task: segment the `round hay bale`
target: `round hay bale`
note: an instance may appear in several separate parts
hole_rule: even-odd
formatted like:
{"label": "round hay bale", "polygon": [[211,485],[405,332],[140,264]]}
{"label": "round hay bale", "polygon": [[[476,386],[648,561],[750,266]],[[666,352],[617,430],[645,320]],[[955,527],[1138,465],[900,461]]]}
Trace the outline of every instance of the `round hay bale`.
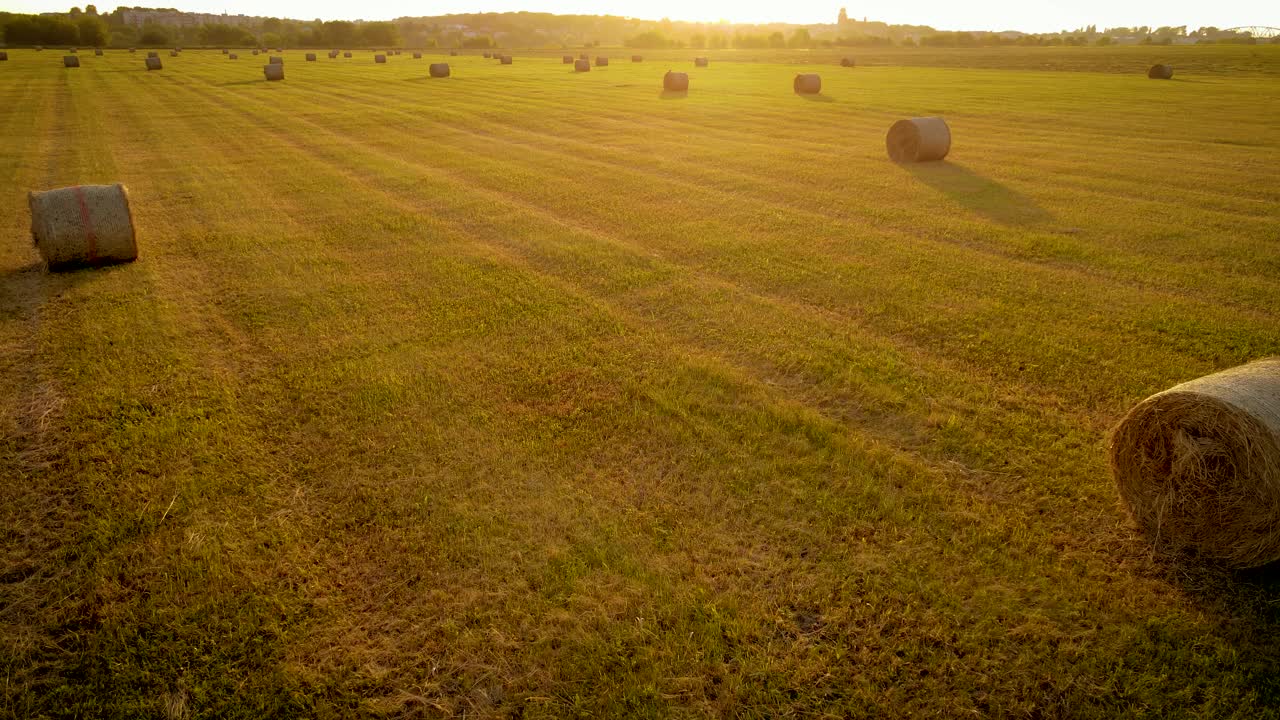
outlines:
{"label": "round hay bale", "polygon": [[131,54],[135,54],[137,50],[135,49],[137,48],[129,48],[128,52]]}
{"label": "round hay bale", "polygon": [[562,64],[573,64],[576,60],[570,55],[563,55],[562,58]]}
{"label": "round hay bale", "polygon": [[493,53],[489,52],[484,52],[483,54],[483,58],[486,59],[490,59],[493,57]]}
{"label": "round hay bale", "polygon": [[280,56],[269,56],[268,63],[274,65],[282,65],[284,59]]}
{"label": "round hay bale", "polygon": [[664,90],[670,92],[687,92],[689,87],[689,77],[687,73],[669,71],[664,75],[663,84]]}
{"label": "round hay bale", "polygon": [[821,77],[817,74],[797,74],[793,81],[793,89],[796,94],[812,95],[821,93]]}
{"label": "round hay bale", "polygon": [[941,160],[948,155],[951,144],[951,133],[945,121],[939,117],[927,117],[897,121],[890,129],[886,137],[886,145],[889,156],[894,162],[909,163]]}
{"label": "round hay bale", "polygon": [[162,70],[162,65],[160,57],[149,57],[145,59],[145,66],[148,71],[155,70]]}
{"label": "round hay bale", "polygon": [[451,70],[448,63],[432,63],[429,67],[429,75],[433,78],[446,78],[450,76]]}
{"label": "round hay bale", "polygon": [[840,66],[850,68],[855,67],[855,62],[853,58],[846,57],[841,59]]}
{"label": "round hay bale", "polygon": [[63,57],[64,67],[69,68],[76,68],[80,67],[80,62],[78,56],[74,55],[67,55]]}
{"label": "round hay bale", "polygon": [[450,53],[450,57],[454,57],[458,56],[458,51],[456,50],[451,50]]}
{"label": "round hay bale", "polygon": [[631,62],[636,63],[644,62],[643,61],[643,57],[639,55],[635,55],[631,56]]}
{"label": "round hay bale", "polygon": [[229,54],[229,50],[226,48],[222,48],[220,52],[221,52],[221,54],[225,55]]}
{"label": "round hay bale", "polygon": [[609,59],[606,57],[597,57],[594,64],[598,67],[606,67],[609,63]]}
{"label": "round hay bale", "polygon": [[169,54],[171,58],[172,57],[177,57],[179,56],[179,52],[175,50],[171,50]]}
{"label": "round hay bale", "polygon": [[705,57],[696,57],[695,60],[695,67],[709,67],[709,58]]}
{"label": "round hay bale", "polygon": [[400,50],[395,50],[393,54],[396,56],[398,56],[402,54],[402,51]]}
{"label": "round hay bale", "polygon": [[1110,464],[1121,497],[1132,518],[1156,547],[1177,551],[1192,551],[1201,557],[1235,568],[1257,567],[1280,559],[1280,358],[1269,358],[1180,384],[1148,398],[1132,408],[1110,436]]}
{"label": "round hay bale", "polygon": [[86,265],[100,265],[133,261],[137,256],[136,236],[126,188],[121,184],[108,185],[86,185],[29,193],[32,236],[37,249],[50,268],[55,269]]}
{"label": "round hay bale", "polygon": [[94,51],[95,56],[101,56],[105,55],[103,50],[99,48]]}
{"label": "round hay bale", "polygon": [[590,62],[586,60],[579,59],[574,62],[574,68],[575,72],[589,72],[591,68]]}
{"label": "round hay bale", "polygon": [[343,53],[343,57],[346,58],[352,58],[352,52],[348,51],[347,51]]}
{"label": "round hay bale", "polygon": [[500,59],[500,63],[504,65],[511,65],[513,60],[511,55],[503,55]]}
{"label": "round hay bale", "polygon": [[264,66],[264,75],[267,81],[282,81],[284,78],[284,71],[283,64],[275,63],[270,63]]}
{"label": "round hay bale", "polygon": [[310,62],[317,62],[317,55],[314,53],[305,53],[305,61]]}
{"label": "round hay bale", "polygon": [[234,53],[232,53],[228,55],[228,59],[231,60],[238,60],[238,54]]}
{"label": "round hay bale", "polygon": [[6,51],[0,51],[0,61],[8,61],[8,55]]}
{"label": "round hay bale", "polygon": [[1148,72],[1148,79],[1157,79],[1168,80],[1173,78],[1173,69],[1171,66],[1163,64],[1158,64],[1151,67]]}
{"label": "round hay bale", "polygon": [[148,51],[147,54],[147,58],[159,58],[158,52],[156,51]]}
{"label": "round hay bale", "polygon": [[414,52],[412,56],[414,60],[415,59],[422,59],[422,54],[419,52]]}
{"label": "round hay bale", "polygon": [[376,54],[374,58],[375,63],[380,64],[384,64],[387,62],[387,58],[385,54]]}
{"label": "round hay bale", "polygon": [[259,55],[261,50],[255,49],[252,50],[252,55],[255,56]]}

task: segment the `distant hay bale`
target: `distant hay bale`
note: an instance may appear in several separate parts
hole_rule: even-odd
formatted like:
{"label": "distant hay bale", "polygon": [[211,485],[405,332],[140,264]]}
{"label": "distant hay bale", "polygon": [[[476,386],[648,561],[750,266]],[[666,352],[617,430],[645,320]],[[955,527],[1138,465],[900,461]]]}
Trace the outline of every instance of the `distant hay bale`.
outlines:
{"label": "distant hay bale", "polygon": [[433,78],[446,78],[450,76],[451,70],[448,63],[432,63],[429,67],[429,75]]}
{"label": "distant hay bale", "polygon": [[664,75],[663,84],[664,90],[670,92],[687,92],[689,87],[689,77],[687,73],[669,71]]}
{"label": "distant hay bale", "polygon": [[850,68],[855,67],[855,62],[853,58],[845,57],[840,61],[840,66]]}
{"label": "distant hay bale", "polygon": [[451,57],[455,57],[459,54],[457,50],[452,50],[451,49],[450,54]]}
{"label": "distant hay bale", "polygon": [[512,64],[513,60],[512,56],[508,55],[503,55],[500,59],[500,63],[504,65],[508,65]]}
{"label": "distant hay bale", "polygon": [[317,61],[317,55],[314,53],[305,53],[305,61],[309,62],[313,62]]}
{"label": "distant hay bale", "polygon": [[8,55],[6,51],[0,51],[0,61],[8,61]]}
{"label": "distant hay bale", "polygon": [[74,55],[66,55],[63,59],[65,68],[76,68],[80,67],[80,62],[78,56]]}
{"label": "distant hay bale", "polygon": [[221,54],[225,55],[229,54],[229,50],[226,48],[222,48],[221,50]]}
{"label": "distant hay bale", "polygon": [[587,60],[579,59],[574,61],[574,68],[575,72],[589,72],[591,68],[591,63]]}
{"label": "distant hay bale", "polygon": [[573,64],[576,60],[570,55],[563,55],[562,58],[562,64]]}
{"label": "distant hay bale", "polygon": [[258,49],[253,49],[252,51],[252,55],[256,56],[260,54],[260,50]]}
{"label": "distant hay bale", "polygon": [[695,67],[709,67],[709,59],[706,57],[696,57],[695,60]]}
{"label": "distant hay bale", "polygon": [[228,55],[228,59],[231,60],[238,60],[238,54],[234,53],[232,53]]}
{"label": "distant hay bale", "polygon": [[375,54],[374,59],[375,63],[380,64],[384,64],[387,62],[387,58],[385,54]]}
{"label": "distant hay bale", "polygon": [[162,65],[160,57],[147,57],[145,60],[145,65],[147,70],[162,70]]}
{"label": "distant hay bale", "polygon": [[643,57],[639,55],[635,55],[631,56],[631,62],[636,63],[644,62],[643,61]]}
{"label": "distant hay bale", "polygon": [[264,75],[267,81],[282,81],[284,78],[284,71],[283,64],[270,63],[264,66]]}
{"label": "distant hay bale", "polygon": [[821,93],[821,77],[817,74],[797,74],[793,81],[793,89],[796,94],[809,95]]}
{"label": "distant hay bale", "polygon": [[129,48],[128,51],[131,54],[135,54],[137,50],[136,48]]}
{"label": "distant hay bale", "polygon": [[412,56],[414,60],[415,59],[422,59],[422,54],[419,52],[414,52]]}
{"label": "distant hay bale", "polygon": [[483,54],[483,58],[487,59],[491,59],[494,55],[490,52],[484,52]]}
{"label": "distant hay bale", "polygon": [[282,65],[284,60],[282,56],[269,56],[268,64],[275,65]]}
{"label": "distant hay bale", "polygon": [[395,50],[393,54],[396,56],[398,56],[402,54],[402,51],[400,50]]}
{"label": "distant hay bale", "polygon": [[102,56],[104,55],[104,51],[99,48],[94,51],[95,56]]}
{"label": "distant hay bale", "polygon": [[158,52],[156,51],[148,51],[147,53],[147,57],[148,59],[153,58],[159,58]]}
{"label": "distant hay bale", "polygon": [[51,270],[87,265],[101,265],[131,261],[137,258],[136,236],[126,188],[120,184],[108,185],[86,185],[29,193],[32,237],[36,247]]}
{"label": "distant hay bale", "polygon": [[1269,358],[1190,381],[1151,396],[1132,408],[1110,436],[1111,469],[1120,495],[1135,522],[1157,548],[1194,552],[1200,557],[1236,568],[1257,567],[1280,559],[1280,358]]}
{"label": "distant hay bale", "polygon": [[171,50],[169,54],[171,58],[172,57],[177,57],[179,56],[179,52],[175,50]]}
{"label": "distant hay bale", "polygon": [[598,67],[605,67],[609,65],[609,60],[607,57],[599,56],[595,59],[595,65]]}
{"label": "distant hay bale", "polygon": [[951,133],[945,121],[939,117],[928,117],[901,120],[892,125],[886,137],[886,148],[891,159],[896,162],[905,163],[936,161],[941,160],[948,155],[951,144]]}
{"label": "distant hay bale", "polygon": [[347,51],[343,53],[343,57],[346,58],[351,58],[353,57],[352,52],[348,51]]}
{"label": "distant hay bale", "polygon": [[38,52],[43,51],[43,46],[38,45],[33,49]]}
{"label": "distant hay bale", "polygon": [[1157,79],[1168,80],[1173,78],[1173,70],[1172,66],[1163,64],[1158,64],[1151,67],[1148,72],[1148,78],[1153,79]]}
{"label": "distant hay bale", "polygon": [[78,49],[76,48],[68,48],[68,52],[72,54],[74,54],[78,53]]}

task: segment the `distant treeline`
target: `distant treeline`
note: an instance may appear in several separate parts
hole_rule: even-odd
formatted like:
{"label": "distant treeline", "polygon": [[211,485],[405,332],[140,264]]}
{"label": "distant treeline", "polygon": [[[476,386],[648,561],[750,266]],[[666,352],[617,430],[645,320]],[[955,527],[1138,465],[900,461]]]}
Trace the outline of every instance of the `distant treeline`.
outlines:
{"label": "distant treeline", "polygon": [[[1185,41],[1255,43],[1259,39],[1211,27],[1188,32],[1186,27],[1083,28],[1059,33],[1031,34],[1012,32],[942,32],[928,26],[898,25],[848,18],[843,9],[834,23],[802,25],[780,23],[755,25],[642,20],[606,15],[557,15],[546,13],[482,13],[398,19],[392,22],[316,21],[181,14],[177,10],[118,7],[113,13],[99,14],[93,4],[61,14],[23,15],[0,12],[0,41],[7,45],[159,46],[168,45],[330,47],[521,47],[542,48],[616,46],[639,48],[744,49],[900,46],[969,47],[1012,45],[1105,45],[1117,42],[1164,44]],[[215,16],[223,22],[192,22]],[[140,13],[145,20],[140,26],[135,22]]]}

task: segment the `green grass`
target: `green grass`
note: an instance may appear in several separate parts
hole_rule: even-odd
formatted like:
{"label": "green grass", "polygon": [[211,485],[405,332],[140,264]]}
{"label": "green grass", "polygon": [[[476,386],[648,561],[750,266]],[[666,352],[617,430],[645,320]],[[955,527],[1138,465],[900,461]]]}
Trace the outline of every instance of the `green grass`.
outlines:
{"label": "green grass", "polygon": [[[453,58],[454,78],[427,80],[428,57],[307,62],[289,51],[284,83],[264,83],[259,59],[190,51],[148,74],[139,55],[115,51],[65,71],[56,52],[13,51],[0,68],[0,584],[0,712],[14,717],[691,716],[1275,717],[1280,696],[1280,589],[1271,571],[1231,575],[1152,557],[1119,508],[1105,460],[1105,433],[1134,401],[1179,381],[1280,351],[1280,48],[1176,48],[1177,80],[1153,83],[1141,71],[1170,48],[886,52],[853,71],[830,66],[831,54],[715,54],[705,70],[671,54],[608,66],[577,76],[548,54],[504,66],[472,56]],[[27,190],[111,180],[130,186],[142,257],[135,265],[47,275],[27,240]],[[886,160],[882,137],[896,118],[942,113],[955,135],[947,163],[901,168]],[[670,66],[691,71],[688,97],[662,97],[660,74]],[[822,99],[789,92],[796,69],[822,72]],[[1046,57],[1080,72],[1035,71]]]}

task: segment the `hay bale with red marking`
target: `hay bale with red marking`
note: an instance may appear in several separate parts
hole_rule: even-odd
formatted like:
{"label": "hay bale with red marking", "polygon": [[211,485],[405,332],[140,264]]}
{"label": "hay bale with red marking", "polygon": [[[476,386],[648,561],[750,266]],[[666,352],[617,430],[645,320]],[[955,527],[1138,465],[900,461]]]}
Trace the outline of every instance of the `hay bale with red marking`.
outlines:
{"label": "hay bale with red marking", "polygon": [[900,120],[891,127],[886,137],[886,148],[891,160],[901,163],[929,162],[942,160],[948,155],[951,144],[951,134],[947,124],[940,116]]}
{"label": "hay bale with red marking", "polygon": [[1111,468],[1119,493],[1132,518],[1158,549],[1180,552],[1193,551],[1197,557],[1234,568],[1256,567],[1280,560],[1280,358],[1269,358],[1186,382],[1149,397],[1131,409],[1112,434],[1110,444]]}
{"label": "hay bale with red marking", "polygon": [[79,186],[29,193],[29,202],[33,242],[50,269],[64,269],[79,266],[92,266],[134,261],[137,256],[136,235],[127,190],[122,184]]}

